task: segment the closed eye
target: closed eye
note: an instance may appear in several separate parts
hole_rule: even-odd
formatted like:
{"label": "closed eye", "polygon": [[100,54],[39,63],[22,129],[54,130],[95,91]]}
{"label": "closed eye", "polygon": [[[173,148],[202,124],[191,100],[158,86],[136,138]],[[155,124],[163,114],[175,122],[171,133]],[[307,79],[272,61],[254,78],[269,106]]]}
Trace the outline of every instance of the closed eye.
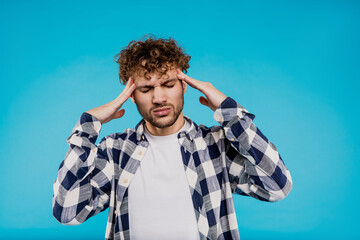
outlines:
{"label": "closed eye", "polygon": [[162,82],[162,86],[164,86],[168,88],[171,88],[175,86],[176,84],[177,79],[171,79],[169,80],[168,80],[163,83]]}
{"label": "closed eye", "polygon": [[143,93],[148,93],[146,92],[150,91],[151,88],[149,87],[144,87],[146,88],[142,88],[139,90]]}
{"label": "closed eye", "polygon": [[[176,84],[177,79],[172,79],[168,80],[166,82],[162,83],[162,87],[163,86],[167,88],[173,88]],[[150,91],[153,87],[151,86],[145,85],[147,86],[142,86],[137,88],[143,93],[146,93]]]}

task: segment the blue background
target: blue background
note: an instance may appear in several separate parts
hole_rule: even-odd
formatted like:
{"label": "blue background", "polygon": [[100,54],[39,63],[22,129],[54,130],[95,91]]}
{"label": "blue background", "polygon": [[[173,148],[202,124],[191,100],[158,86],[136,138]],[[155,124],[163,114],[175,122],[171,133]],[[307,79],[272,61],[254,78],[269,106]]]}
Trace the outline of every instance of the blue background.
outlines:
{"label": "blue background", "polygon": [[[254,122],[277,147],[293,178],[294,186],[287,198],[275,203],[262,202],[252,198],[233,195],[241,239],[351,239],[360,238],[359,225],[359,135],[360,1],[132,1],[45,1],[1,1],[0,12],[0,76],[1,80],[0,157],[1,161],[0,176],[1,189],[0,206],[0,239],[104,239],[108,210],[77,226],[63,226],[52,215],[52,185],[56,177],[58,168],[68,148],[66,141],[81,113],[113,100],[123,89],[118,80],[118,67],[112,57],[131,41],[151,32],[159,37],[174,37],[192,57],[188,75],[196,79],[210,82],[226,95],[232,97],[256,116]],[[185,97],[184,113],[196,122],[210,126],[216,124],[212,111],[198,102],[199,92],[189,87]],[[100,137],[132,127],[141,119],[134,104],[129,100],[123,106],[126,110],[125,117],[103,125]]]}

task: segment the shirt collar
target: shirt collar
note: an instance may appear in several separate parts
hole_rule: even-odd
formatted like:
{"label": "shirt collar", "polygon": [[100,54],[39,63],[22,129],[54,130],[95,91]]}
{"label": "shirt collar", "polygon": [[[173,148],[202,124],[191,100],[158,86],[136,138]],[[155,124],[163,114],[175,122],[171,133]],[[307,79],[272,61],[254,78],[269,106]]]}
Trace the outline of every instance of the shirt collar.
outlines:
{"label": "shirt collar", "polygon": [[[194,122],[187,116],[184,115],[184,119],[190,124],[190,126],[187,130],[183,131],[182,131],[178,134],[178,138],[183,138],[185,137],[191,141],[194,139],[198,130],[198,125]],[[136,137],[137,141],[140,141],[145,139],[144,131],[145,125],[145,120],[143,119],[136,125],[135,129],[136,133]]]}

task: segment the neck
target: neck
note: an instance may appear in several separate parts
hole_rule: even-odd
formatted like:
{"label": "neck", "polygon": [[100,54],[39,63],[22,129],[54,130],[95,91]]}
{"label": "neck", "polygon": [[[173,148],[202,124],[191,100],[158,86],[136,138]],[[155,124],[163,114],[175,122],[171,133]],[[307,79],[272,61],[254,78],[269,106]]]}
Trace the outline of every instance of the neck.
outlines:
{"label": "neck", "polygon": [[185,117],[184,119],[183,114],[182,111],[178,118],[174,124],[168,127],[164,128],[159,128],[154,126],[145,120],[145,123],[146,127],[150,134],[154,135],[155,136],[164,136],[172,134],[177,132],[183,127],[185,122]]}

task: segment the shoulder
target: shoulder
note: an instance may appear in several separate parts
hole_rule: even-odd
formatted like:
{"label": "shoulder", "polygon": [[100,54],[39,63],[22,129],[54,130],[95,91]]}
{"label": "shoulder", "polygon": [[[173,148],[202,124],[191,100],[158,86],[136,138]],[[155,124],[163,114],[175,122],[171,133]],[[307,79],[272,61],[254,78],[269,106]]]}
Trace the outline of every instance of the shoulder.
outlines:
{"label": "shoulder", "polygon": [[219,125],[208,127],[202,124],[201,124],[199,125],[198,126],[198,134],[197,132],[198,137],[201,137],[205,139],[213,139],[217,142],[219,140],[224,138],[224,136],[225,136],[223,127]]}
{"label": "shoulder", "polygon": [[125,143],[123,142],[129,141],[135,143],[136,143],[136,133],[135,129],[129,128],[128,128],[123,131],[125,132],[120,132],[114,133],[107,135],[102,138],[101,143],[105,142],[104,143],[108,148],[112,148],[118,146],[120,147],[121,146]]}

